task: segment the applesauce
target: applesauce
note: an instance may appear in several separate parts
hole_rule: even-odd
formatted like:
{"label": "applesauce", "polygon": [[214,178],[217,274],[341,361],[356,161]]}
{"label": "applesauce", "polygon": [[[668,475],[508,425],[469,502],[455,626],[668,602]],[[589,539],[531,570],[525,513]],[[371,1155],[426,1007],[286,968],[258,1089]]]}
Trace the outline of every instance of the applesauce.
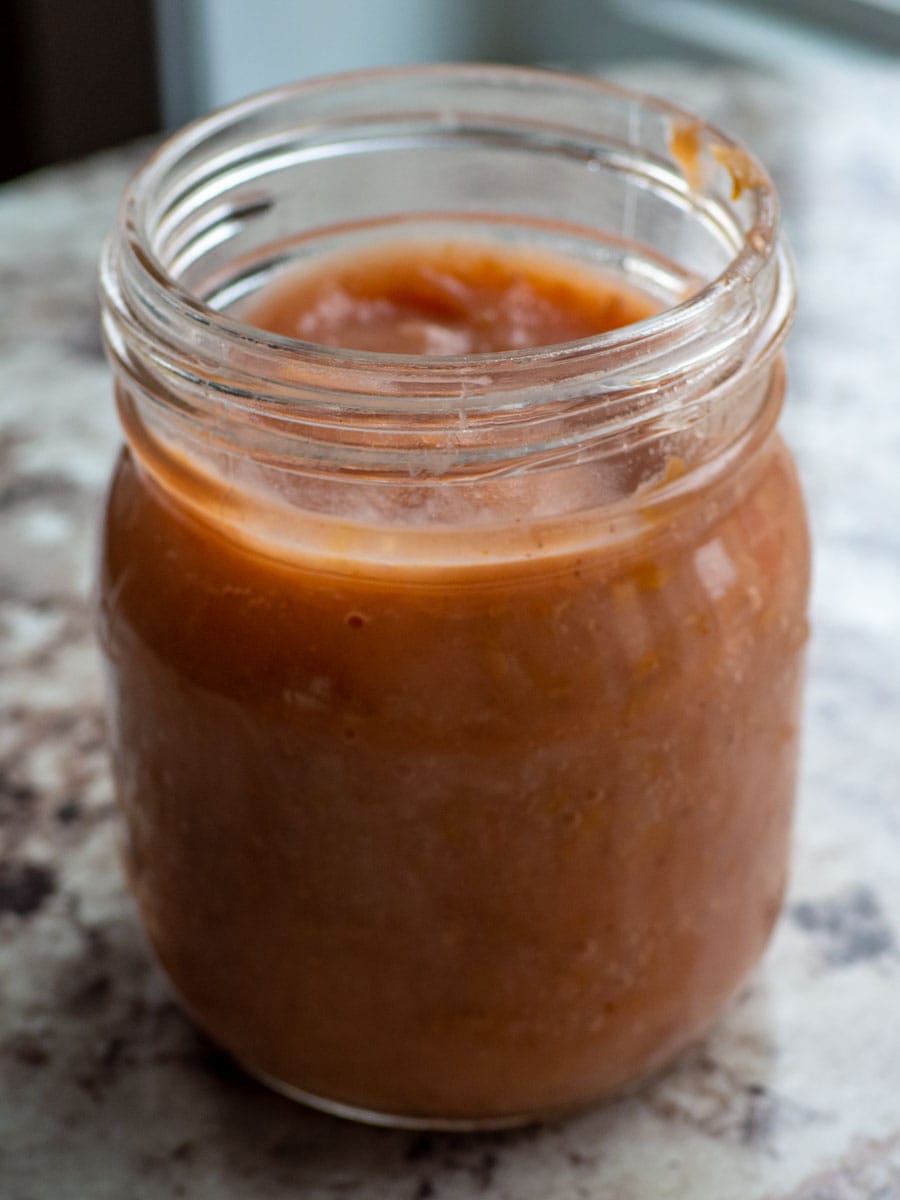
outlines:
{"label": "applesauce", "polygon": [[[734,225],[716,273],[686,234],[664,249],[641,239],[640,203],[620,206],[579,150],[571,163],[596,229],[555,208],[575,136],[617,146],[621,105],[648,106],[643,134],[658,120],[661,146],[684,115],[594,83],[517,70],[433,68],[322,81],[245,103],[165,148],[135,181],[103,268],[106,329],[126,443],[109,492],[101,568],[100,634],[108,665],[111,735],[129,878],[154,949],[188,1010],[242,1065],[289,1094],[344,1114],[403,1124],[468,1127],[530,1119],[591,1101],[651,1072],[710,1025],[762,953],[784,893],[796,765],[810,555],[802,500],[791,458],[775,429],[785,387],[779,352],[793,299],[767,178],[736,198],[722,167],[724,135],[701,129],[691,181],[673,157],[660,204],[698,189],[698,215],[716,203]],[[307,152],[327,113],[351,124],[355,146],[376,112],[380,154],[391,122],[421,123],[430,103],[442,131],[451,98],[460,130],[484,130],[486,104],[509,106],[517,93],[508,160],[493,141],[467,174],[451,144],[459,197],[442,156],[422,163],[416,197],[400,203],[410,178],[392,161],[375,180],[372,163]],[[237,165],[261,120],[298,138],[293,158],[282,141],[252,192]],[[557,146],[546,130],[560,93],[591,128],[560,127]],[[533,212],[521,213],[521,155],[534,158]],[[328,198],[328,215],[305,213],[296,180]],[[224,174],[214,206],[197,183],[218,164]],[[418,128],[406,165],[432,153]],[[535,93],[532,116],[518,102],[524,76]],[[541,140],[516,141],[542,112]],[[364,171],[371,193],[348,186],[350,170]]]}

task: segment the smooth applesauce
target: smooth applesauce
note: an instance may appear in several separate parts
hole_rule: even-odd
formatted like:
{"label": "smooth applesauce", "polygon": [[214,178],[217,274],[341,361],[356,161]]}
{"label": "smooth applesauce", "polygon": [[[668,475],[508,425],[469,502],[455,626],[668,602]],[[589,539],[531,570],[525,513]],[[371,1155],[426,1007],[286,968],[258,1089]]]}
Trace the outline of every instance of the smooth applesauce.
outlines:
{"label": "smooth applesauce", "polygon": [[[783,898],[794,785],[808,574],[807,530],[793,464],[780,439],[772,434],[728,477],[671,506],[636,498],[644,517],[629,541],[610,543],[601,508],[579,550],[543,534],[521,553],[530,513],[492,535],[494,551],[408,561],[305,548],[318,518],[298,506],[291,545],[254,539],[210,502],[198,475],[191,493],[163,486],[139,453],[123,451],[110,493],[103,551],[101,635],[110,661],[116,776],[126,819],[129,875],[155,949],[189,1010],[242,1064],[281,1086],[356,1110],[420,1119],[487,1120],[548,1112],[595,1098],[654,1069],[710,1023],[761,953]],[[242,319],[287,337],[341,347],[408,354],[475,354],[568,341],[649,316],[653,302],[563,262],[470,245],[415,246],[336,260],[271,286],[243,308]]]}

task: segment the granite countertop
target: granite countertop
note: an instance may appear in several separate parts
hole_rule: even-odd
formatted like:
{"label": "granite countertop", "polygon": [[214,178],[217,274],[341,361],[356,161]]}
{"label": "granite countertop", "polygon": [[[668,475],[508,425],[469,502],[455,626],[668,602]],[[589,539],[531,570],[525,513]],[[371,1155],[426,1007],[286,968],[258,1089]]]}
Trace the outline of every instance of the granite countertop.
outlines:
{"label": "granite countertop", "polygon": [[99,664],[91,639],[88,601],[95,521],[118,435],[98,338],[94,275],[97,251],[139,147],[45,172],[0,189],[0,875],[0,1197],[4,1200],[157,1200],[167,1197],[446,1200],[484,1195],[519,1200],[887,1200],[900,1197],[900,409],[900,156],[897,151],[900,75],[825,75],[791,84],[733,72],[692,72],[663,68],[622,73],[713,118],[757,148],[778,180],[799,267],[803,301],[791,347],[792,397],[784,428],[797,453],[811,506],[817,550],[810,677],[793,883],[787,907],[762,968],[709,1038],[639,1093],[563,1122],[508,1133],[473,1136],[412,1134],[355,1127],[296,1107],[244,1078],[182,1017],[143,942],[117,863],[117,824],[104,745]]}

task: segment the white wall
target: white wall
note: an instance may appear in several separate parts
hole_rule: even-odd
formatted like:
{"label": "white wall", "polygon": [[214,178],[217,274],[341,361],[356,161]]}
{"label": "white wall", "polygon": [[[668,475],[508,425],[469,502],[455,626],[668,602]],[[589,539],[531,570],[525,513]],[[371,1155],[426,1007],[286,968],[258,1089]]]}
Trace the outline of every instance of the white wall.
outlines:
{"label": "white wall", "polygon": [[[558,63],[582,69],[632,58],[680,59],[700,64],[730,62],[793,73],[823,62],[893,55],[900,44],[900,14],[885,7],[900,4],[895,0],[783,0],[774,7],[737,0],[156,0],[164,116],[168,127],[177,126],[200,113],[279,83],[334,71],[414,62],[474,60]],[[853,41],[809,17],[810,4],[818,11],[851,8],[881,22]]]}
{"label": "white wall", "polygon": [[505,5],[486,0],[328,0],[157,0],[166,124],[175,126],[194,115],[279,83],[340,70],[425,61],[451,61],[493,56],[496,20]]}
{"label": "white wall", "polygon": [[[687,58],[702,61],[721,60],[721,53],[700,49],[672,28],[660,36],[652,21],[631,19],[631,0],[156,0],[165,124],[175,126],[204,111],[279,83],[334,71],[428,61],[472,61],[555,62],[584,67],[608,60],[634,57]],[[650,0],[665,7],[676,0]]]}

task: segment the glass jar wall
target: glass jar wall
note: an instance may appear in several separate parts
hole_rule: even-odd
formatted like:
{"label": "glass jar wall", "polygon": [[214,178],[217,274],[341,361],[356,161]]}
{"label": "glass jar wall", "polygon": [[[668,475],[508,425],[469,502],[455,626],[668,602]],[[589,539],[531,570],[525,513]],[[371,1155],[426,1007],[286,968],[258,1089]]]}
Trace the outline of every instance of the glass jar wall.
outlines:
{"label": "glass jar wall", "polygon": [[[110,489],[101,563],[100,633],[108,664],[110,722],[131,883],[155,950],[189,1012],[249,1070],[298,1098],[362,1119],[448,1127],[508,1124],[585,1103],[652,1071],[711,1023],[760,955],[779,909],[787,871],[808,591],[808,536],[794,466],[775,428],[785,389],[781,352],[794,290],[769,177],[741,146],[669,105],[587,80],[505,67],[431,67],[339,77],[278,90],[210,116],[173,137],[134,179],[102,261],[104,323],[126,443]],[[496,256],[537,255],[546,278],[579,279],[646,301],[639,319],[574,340],[480,353],[414,354],[321,345],[247,323],[288,278],[388,248],[475,246]]]}

